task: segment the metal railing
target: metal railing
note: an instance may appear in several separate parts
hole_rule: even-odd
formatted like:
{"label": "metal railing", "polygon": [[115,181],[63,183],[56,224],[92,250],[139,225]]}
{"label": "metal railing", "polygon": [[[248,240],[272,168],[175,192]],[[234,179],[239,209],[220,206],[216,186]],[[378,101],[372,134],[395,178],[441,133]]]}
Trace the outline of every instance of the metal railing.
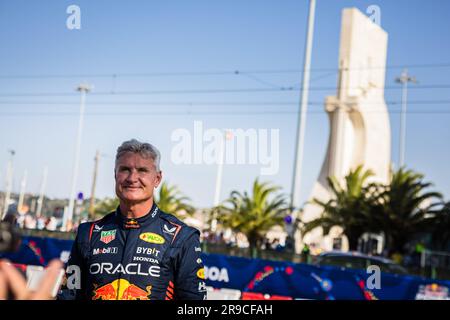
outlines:
{"label": "metal railing", "polygon": [[[212,243],[206,242],[202,242],[203,247],[202,248],[204,253],[221,254],[225,255],[242,257],[249,258],[253,258],[249,248],[241,248],[233,246],[229,246],[225,244]],[[295,254],[295,252],[283,250],[278,251],[271,249],[257,249],[257,258],[269,260],[280,261],[288,261],[296,263],[303,263],[301,255]]]}

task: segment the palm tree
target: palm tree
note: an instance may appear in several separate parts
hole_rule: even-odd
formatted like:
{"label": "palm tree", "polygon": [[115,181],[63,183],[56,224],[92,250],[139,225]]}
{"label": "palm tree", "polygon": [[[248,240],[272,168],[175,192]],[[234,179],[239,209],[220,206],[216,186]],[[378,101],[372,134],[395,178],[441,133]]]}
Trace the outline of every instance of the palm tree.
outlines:
{"label": "palm tree", "polygon": [[441,209],[436,211],[436,215],[434,221],[431,232],[431,238],[432,244],[436,250],[447,251],[450,240],[450,202],[446,202]]}
{"label": "palm tree", "polygon": [[223,204],[216,207],[214,211],[217,216],[217,220],[223,227],[232,229],[233,231],[245,234],[248,240],[252,257],[257,257],[257,248],[259,248],[267,232],[275,226],[282,225],[285,217],[290,211],[287,199],[284,194],[276,194],[281,188],[277,186],[273,186],[268,182],[260,183],[257,178],[253,184],[252,194],[250,196],[247,192],[241,193],[237,191],[232,191],[229,199],[225,200]]}
{"label": "palm tree", "polygon": [[[161,184],[159,192],[155,197],[155,201],[160,209],[165,212],[175,215],[179,217],[185,215],[183,214],[191,215],[195,212],[195,208],[188,203],[190,199],[187,197],[183,196],[176,186],[170,186],[165,182]],[[94,208],[94,217],[99,218],[115,210],[119,205],[119,198],[106,198],[98,203]]]}
{"label": "palm tree", "polygon": [[159,192],[155,200],[161,210],[168,213],[175,215],[179,217],[187,214],[189,216],[193,215],[195,211],[195,208],[189,204],[190,199],[181,193],[176,186],[171,186],[164,181],[161,185]]}
{"label": "palm tree", "polygon": [[98,219],[113,211],[117,210],[116,209],[119,205],[119,200],[116,196],[116,198],[106,198],[102,200],[94,206],[93,215],[93,219]]}
{"label": "palm tree", "polygon": [[328,234],[330,230],[333,226],[338,226],[343,229],[342,233],[346,236],[349,242],[349,250],[356,250],[359,238],[366,232],[371,231],[373,226],[373,222],[369,214],[369,208],[370,204],[369,191],[374,184],[367,184],[368,177],[374,176],[372,170],[363,170],[363,166],[358,166],[356,169],[351,171],[345,178],[345,184],[341,185],[335,177],[328,177],[327,180],[332,193],[332,198],[325,202],[318,199],[313,199],[313,203],[319,205],[323,210],[322,215],[318,218],[304,224],[302,231],[303,236],[312,230],[318,227],[322,228],[324,234]]}
{"label": "palm tree", "polygon": [[402,168],[393,173],[389,184],[380,187],[377,193],[373,195],[374,202],[371,207],[371,213],[380,228],[386,236],[387,248],[390,253],[404,254],[405,250],[405,245],[415,236],[423,232],[431,231],[436,222],[436,212],[435,208],[442,205],[442,195],[437,192],[427,192],[424,190],[433,185],[428,182],[423,182],[424,175]]}

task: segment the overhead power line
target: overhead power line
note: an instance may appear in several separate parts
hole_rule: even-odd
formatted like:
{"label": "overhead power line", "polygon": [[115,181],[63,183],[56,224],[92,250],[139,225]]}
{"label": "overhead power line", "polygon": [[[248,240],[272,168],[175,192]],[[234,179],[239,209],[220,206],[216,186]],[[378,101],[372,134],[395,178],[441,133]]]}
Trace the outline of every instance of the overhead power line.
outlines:
{"label": "overhead power line", "polygon": [[[181,90],[160,90],[138,91],[127,91],[109,92],[105,91],[101,92],[93,92],[89,95],[101,96],[106,95],[148,95],[171,94],[201,94],[230,93],[266,92],[281,92],[296,91],[300,89],[300,87],[283,87],[279,88],[245,88],[223,89],[203,89]],[[76,96],[76,93],[70,92],[57,92],[37,93],[30,92],[26,93],[0,93],[0,97],[17,97],[62,96]],[[450,89],[450,84],[432,84],[430,85],[420,85],[410,88],[415,90],[428,89]],[[335,91],[337,87],[310,87],[309,91]],[[401,87],[395,86],[386,86],[383,88],[371,88],[373,91],[374,89],[381,90],[383,89],[388,90],[401,90]],[[346,88],[349,89],[360,89],[358,86],[353,88]]]}
{"label": "overhead power line", "polygon": [[[219,111],[215,112],[207,111],[175,111],[171,112],[163,111],[164,112],[159,111],[135,112],[131,111],[125,112],[95,112],[85,113],[85,116],[142,116],[147,115],[151,116],[164,115],[178,116],[201,115],[228,115],[232,116],[249,115],[289,115],[298,114],[298,111],[292,111],[273,110],[269,111]],[[0,116],[57,116],[77,116],[80,114],[76,112],[0,112]],[[414,111],[407,112],[409,114],[450,114],[450,109],[448,110],[436,110]],[[310,114],[325,114],[326,111],[312,110],[307,112]],[[370,110],[365,113],[372,114],[377,114],[384,113],[384,111]],[[400,114],[402,110],[391,110],[387,113],[394,114]]]}
{"label": "overhead power line", "polygon": [[[60,74],[8,74],[0,74],[0,79],[32,79],[55,78],[82,78],[87,77],[91,78],[130,77],[160,77],[183,76],[203,76],[247,74],[271,74],[294,73],[304,72],[302,68],[287,68],[285,69],[276,69],[232,70],[206,71],[187,71],[165,72],[148,72],[126,73],[100,73]],[[371,70],[378,69],[429,68],[437,68],[450,67],[450,62],[443,62],[445,63],[423,64],[395,65],[349,68],[346,70]],[[329,71],[338,72],[338,68],[334,67],[328,67],[324,68],[309,68],[310,72],[322,72]]]}
{"label": "overhead power line", "polygon": [[[220,106],[228,106],[232,105],[239,106],[275,106],[288,105],[297,106],[299,102],[275,101],[235,101],[231,102],[211,101],[183,101],[179,102],[173,101],[149,101],[145,102],[141,101],[99,101],[97,102],[90,102],[89,105],[97,105],[106,106],[117,105],[122,106],[124,105],[129,106],[133,105],[154,106],[211,106],[215,105]],[[62,106],[67,105],[79,105],[79,102],[69,101],[25,101],[0,101],[0,105],[58,105]],[[450,103],[450,100],[418,100],[414,101],[409,101],[408,104],[421,105],[427,105],[434,104],[432,105],[446,104]],[[324,106],[324,101],[315,101],[307,103],[312,106]],[[386,105],[401,105],[401,101],[386,101]],[[363,105],[379,105],[379,102],[367,102]]]}

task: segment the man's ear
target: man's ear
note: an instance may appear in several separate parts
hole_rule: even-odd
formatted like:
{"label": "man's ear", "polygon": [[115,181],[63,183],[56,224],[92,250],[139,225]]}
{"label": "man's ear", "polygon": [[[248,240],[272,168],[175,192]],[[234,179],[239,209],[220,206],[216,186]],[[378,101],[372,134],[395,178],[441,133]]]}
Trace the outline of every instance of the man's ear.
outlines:
{"label": "man's ear", "polygon": [[156,187],[158,187],[161,182],[162,178],[162,173],[163,175],[162,171],[159,171],[157,174],[156,179],[157,179],[156,183]]}

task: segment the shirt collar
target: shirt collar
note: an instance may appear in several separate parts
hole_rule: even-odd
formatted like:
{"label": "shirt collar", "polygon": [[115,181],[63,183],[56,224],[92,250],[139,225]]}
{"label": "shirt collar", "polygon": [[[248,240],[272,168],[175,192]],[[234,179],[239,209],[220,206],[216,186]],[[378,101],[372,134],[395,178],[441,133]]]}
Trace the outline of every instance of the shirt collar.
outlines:
{"label": "shirt collar", "polygon": [[141,217],[137,218],[128,218],[124,216],[123,215],[120,209],[120,206],[117,207],[116,212],[116,216],[118,220],[120,226],[121,226],[125,229],[137,229],[141,228],[141,227],[149,224],[155,220],[159,214],[159,209],[155,202],[153,202],[153,204],[151,208],[147,214]]}

